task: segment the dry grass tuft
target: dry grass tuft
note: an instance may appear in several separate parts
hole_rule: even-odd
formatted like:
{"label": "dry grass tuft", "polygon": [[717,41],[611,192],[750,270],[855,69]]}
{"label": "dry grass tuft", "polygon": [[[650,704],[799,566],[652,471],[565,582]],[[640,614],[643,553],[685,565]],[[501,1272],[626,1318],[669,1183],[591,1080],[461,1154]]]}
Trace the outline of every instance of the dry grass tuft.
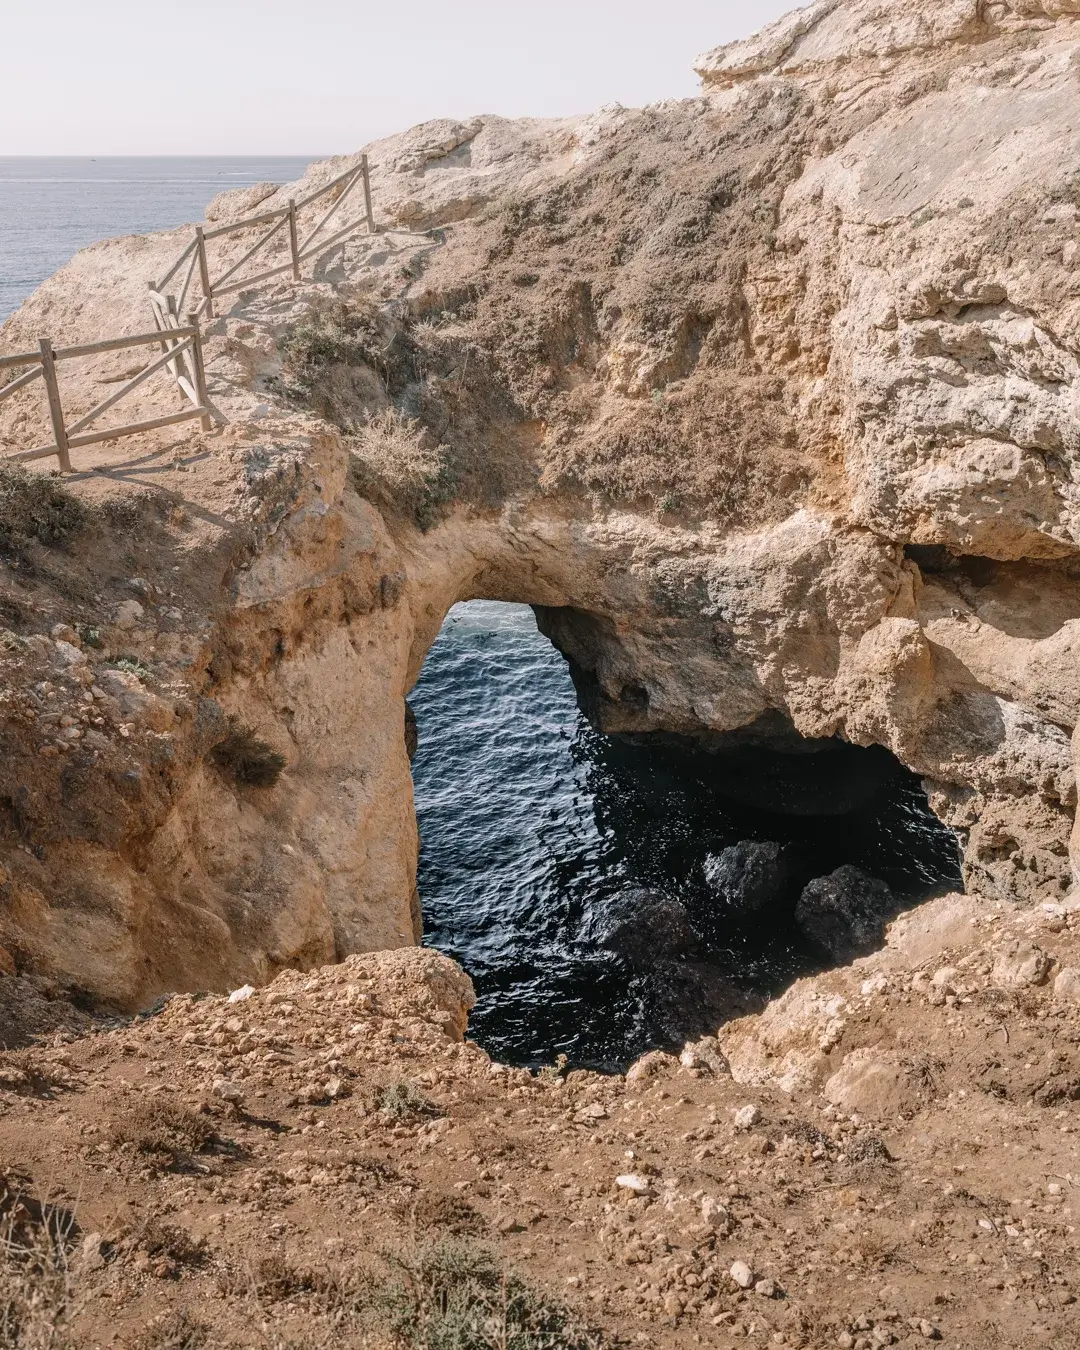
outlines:
{"label": "dry grass tuft", "polygon": [[110,1140],[114,1147],[126,1144],[134,1145],[136,1151],[151,1157],[160,1165],[167,1168],[182,1167],[216,1139],[213,1121],[206,1115],[168,1100],[153,1098],[137,1107],[115,1124]]}
{"label": "dry grass tuft", "polygon": [[210,1329],[185,1309],[164,1314],[149,1323],[135,1342],[132,1350],[200,1350],[209,1344]]}
{"label": "dry grass tuft", "polygon": [[21,1224],[15,1214],[9,1213],[0,1227],[0,1345],[7,1350],[75,1350],[69,1329],[77,1310],[75,1292],[68,1261],[68,1251],[74,1224],[70,1219],[63,1226],[48,1222]]}
{"label": "dry grass tuft", "polygon": [[430,433],[415,419],[407,418],[389,407],[379,414],[367,416],[352,439],[351,478],[358,492],[411,516],[423,530],[438,520],[440,509],[454,497],[456,480],[446,447],[435,443]]}

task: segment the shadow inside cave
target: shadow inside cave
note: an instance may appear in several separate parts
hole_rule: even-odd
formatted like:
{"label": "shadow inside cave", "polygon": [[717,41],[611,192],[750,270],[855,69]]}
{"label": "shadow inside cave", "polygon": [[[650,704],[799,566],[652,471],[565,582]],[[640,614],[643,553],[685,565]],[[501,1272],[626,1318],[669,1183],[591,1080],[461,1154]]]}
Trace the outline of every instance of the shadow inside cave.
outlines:
{"label": "shadow inside cave", "polygon": [[838,741],[745,744],[719,749],[660,735],[604,736],[581,713],[566,662],[540,633],[528,607],[473,601],[451,611],[412,697],[420,732],[414,774],[421,843],[419,878],[427,942],[459,960],[478,987],[470,1034],[497,1059],[536,1066],[564,1054],[571,1064],[618,1070],[648,1048],[676,1046],[758,1006],[797,977],[880,946],[885,921],[906,906],[962,885],[956,837],[932,814],[918,779],[882,747],[860,748]]}

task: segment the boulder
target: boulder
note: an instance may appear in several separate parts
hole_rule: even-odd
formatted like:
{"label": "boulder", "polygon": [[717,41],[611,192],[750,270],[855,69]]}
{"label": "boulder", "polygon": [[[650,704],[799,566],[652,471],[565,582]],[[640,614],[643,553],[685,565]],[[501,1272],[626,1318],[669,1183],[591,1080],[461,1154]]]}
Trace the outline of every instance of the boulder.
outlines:
{"label": "boulder", "polygon": [[264,202],[279,190],[280,184],[265,181],[254,184],[225,190],[213,198],[206,208],[205,215],[207,222],[212,223],[240,219],[253,212]]}
{"label": "boulder", "polygon": [[1057,975],[1054,982],[1054,995],[1058,1000],[1067,1001],[1080,1001],[1080,968],[1069,966],[1062,969]]}
{"label": "boulder", "polygon": [[872,1049],[860,1048],[846,1056],[840,1069],[826,1081],[823,1091],[827,1100],[846,1114],[857,1113],[881,1118],[912,1110],[918,1098],[916,1086],[904,1066]]}
{"label": "boulder", "polygon": [[594,916],[591,925],[590,938],[597,946],[622,956],[633,965],[643,967],[651,966],[659,959],[676,957],[690,951],[697,941],[686,910],[682,904],[662,892],[634,886],[610,898]]}
{"label": "boulder", "polygon": [[783,845],[770,841],[748,841],[724,848],[719,854],[708,854],[702,867],[708,887],[733,916],[747,916],[755,914],[782,899],[790,876],[787,854]]}
{"label": "boulder", "polygon": [[895,911],[896,904],[892,891],[886,883],[846,863],[828,876],[814,879],[803,889],[795,910],[795,919],[802,931],[836,961],[847,961],[876,949],[884,942],[886,923]]}
{"label": "boulder", "polygon": [[653,1078],[671,1073],[678,1067],[679,1061],[671,1054],[657,1049],[646,1053],[629,1066],[626,1073],[626,1082],[631,1083],[647,1082]]}
{"label": "boulder", "polygon": [[1010,944],[995,962],[992,977],[996,985],[1007,988],[1037,987],[1046,983],[1054,964],[1052,957],[1039,947],[1026,941],[1016,940]]}

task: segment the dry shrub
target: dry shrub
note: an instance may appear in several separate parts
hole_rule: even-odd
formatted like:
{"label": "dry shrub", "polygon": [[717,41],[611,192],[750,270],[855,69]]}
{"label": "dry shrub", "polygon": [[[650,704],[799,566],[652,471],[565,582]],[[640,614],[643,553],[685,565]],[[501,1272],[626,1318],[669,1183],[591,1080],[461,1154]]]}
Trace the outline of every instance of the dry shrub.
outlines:
{"label": "dry shrub", "polygon": [[155,1097],[134,1109],[114,1126],[111,1136],[113,1147],[131,1143],[138,1152],[149,1156],[164,1167],[177,1168],[189,1163],[194,1155],[204,1150],[216,1137],[214,1124],[208,1116],[166,1099]]}
{"label": "dry shrub", "polygon": [[209,1343],[210,1329],[185,1309],[164,1314],[152,1320],[144,1329],[134,1344],[133,1350],[200,1350]]}
{"label": "dry shrub", "polygon": [[351,479],[358,493],[410,515],[423,530],[436,521],[440,511],[453,497],[456,483],[447,448],[435,442],[430,434],[417,420],[403,416],[390,406],[380,413],[367,416],[352,439]]}
{"label": "dry shrub", "polygon": [[435,1117],[442,1114],[440,1108],[415,1084],[406,1080],[400,1080],[388,1083],[379,1088],[376,1094],[375,1104],[377,1109],[396,1119],[403,1119],[421,1117]]}
{"label": "dry shrub", "polygon": [[259,1260],[254,1273],[253,1284],[257,1294],[272,1301],[278,1301],[294,1298],[302,1294],[323,1293],[334,1287],[333,1277],[327,1272],[294,1266],[278,1253]]}
{"label": "dry shrub", "polygon": [[242,725],[235,717],[230,717],[228,734],[211,752],[211,758],[218,767],[231,774],[238,785],[265,788],[275,786],[286,765],[286,759],[266,742],[259,738],[251,728]]}
{"label": "dry shrub", "polygon": [[599,1333],[584,1326],[570,1310],[501,1266],[488,1248],[448,1238],[385,1255],[389,1276],[369,1286],[359,1297],[363,1310],[398,1350],[598,1350],[602,1343]]}
{"label": "dry shrub", "polygon": [[87,508],[55,478],[30,472],[17,465],[0,463],[0,547],[17,549],[30,540],[49,546],[63,545],[84,528],[88,519]]}
{"label": "dry shrub", "polygon": [[425,1193],[419,1196],[412,1207],[411,1216],[417,1229],[442,1229],[458,1237],[478,1236],[487,1229],[485,1217],[461,1197],[448,1194],[433,1195]]}
{"label": "dry shrub", "polygon": [[43,1098],[54,1098],[58,1092],[73,1087],[74,1081],[71,1074],[61,1066],[52,1064],[42,1059],[34,1048],[6,1052],[0,1060],[0,1088],[19,1094]]}
{"label": "dry shrub", "polygon": [[857,1136],[846,1145],[846,1154],[849,1162],[856,1164],[879,1164],[893,1162],[893,1157],[883,1139],[878,1134],[867,1132]]}
{"label": "dry shrub", "polygon": [[0,1345],[7,1350],[75,1350],[70,1328],[76,1311],[76,1299],[68,1259],[73,1222],[60,1226],[49,1222],[22,1223],[10,1212],[0,1227]]}
{"label": "dry shrub", "polygon": [[[251,1275],[246,1294],[255,1316],[262,1311],[262,1345],[271,1350],[313,1350],[317,1347],[377,1347],[393,1350],[599,1350],[604,1342],[566,1307],[502,1267],[489,1249],[448,1236],[383,1253],[378,1262],[315,1271],[294,1267],[281,1257],[266,1258]],[[298,1341],[275,1325],[273,1303],[304,1299],[305,1323]]]}
{"label": "dry shrub", "polygon": [[136,1248],[151,1258],[156,1258],[168,1267],[163,1273],[171,1275],[178,1274],[181,1266],[196,1267],[203,1264],[207,1255],[205,1243],[202,1239],[196,1239],[185,1229],[150,1218],[133,1236]]}

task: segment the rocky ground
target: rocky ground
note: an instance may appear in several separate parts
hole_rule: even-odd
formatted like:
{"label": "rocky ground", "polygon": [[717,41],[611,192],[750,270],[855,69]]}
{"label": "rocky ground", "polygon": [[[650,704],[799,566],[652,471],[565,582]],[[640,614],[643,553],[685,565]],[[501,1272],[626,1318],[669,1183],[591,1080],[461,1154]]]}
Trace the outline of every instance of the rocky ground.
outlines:
{"label": "rocky ground", "polygon": [[3,1344],[102,1347],[516,1346],[911,1346],[1068,1348],[1077,1345],[1075,1185],[1080,1178],[1080,910],[1068,904],[1026,913],[952,895],[901,916],[880,953],[797,984],[767,1009],[673,1055],[652,1052],[619,1077],[554,1067],[538,1073],[494,1063],[463,1036],[472,989],[449,959],[417,948],[358,957],[311,974],[286,972],[262,990],[175,998],[136,1021],[94,1022],[25,979],[0,980],[21,1045],[0,1059],[0,1138],[9,1244],[0,1303]]}

